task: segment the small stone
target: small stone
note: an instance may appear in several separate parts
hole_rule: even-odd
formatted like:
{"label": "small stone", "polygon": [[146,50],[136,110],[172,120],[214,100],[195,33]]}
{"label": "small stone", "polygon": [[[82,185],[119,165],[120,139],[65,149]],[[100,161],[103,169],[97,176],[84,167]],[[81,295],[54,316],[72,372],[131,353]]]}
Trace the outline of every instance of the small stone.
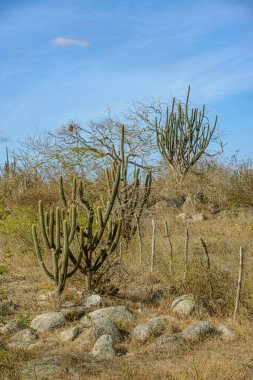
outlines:
{"label": "small stone", "polygon": [[74,327],[64,330],[60,333],[60,338],[61,336],[62,341],[67,342],[72,341],[77,337],[81,330],[77,327]]}
{"label": "small stone", "polygon": [[162,334],[166,327],[166,322],[167,322],[166,318],[162,317],[155,317],[145,323],[139,324],[135,327],[132,334],[135,339],[143,343],[144,343],[148,340],[153,337],[156,337]]}
{"label": "small stone", "polygon": [[55,300],[57,296],[57,293],[54,291],[49,291],[49,292],[39,294],[38,293],[37,300],[42,302]]}
{"label": "small stone", "polygon": [[113,347],[113,341],[111,336],[106,334],[104,335],[102,335],[96,342],[91,352],[91,355],[99,359],[102,359],[114,357],[116,354],[116,352],[114,348]]}
{"label": "small stone", "polygon": [[102,297],[100,295],[96,294],[88,294],[83,298],[83,302],[84,306],[88,307],[88,308],[101,306],[102,304]]}
{"label": "small stone", "polygon": [[159,337],[155,342],[155,346],[159,348],[168,348],[172,349],[176,348],[183,343],[183,339],[181,334],[175,334],[171,335],[168,335]]}
{"label": "small stone", "polygon": [[217,331],[220,335],[222,340],[227,341],[232,341],[236,339],[236,336],[233,330],[226,325],[222,324],[221,324],[217,327]]}
{"label": "small stone", "polygon": [[185,295],[177,297],[173,300],[171,307],[171,310],[177,315],[183,317],[188,317],[194,314],[197,308],[197,305],[193,295]]}
{"label": "small stone", "polygon": [[196,222],[200,222],[205,220],[206,219],[203,213],[195,213],[197,214],[193,214],[192,217],[191,215],[192,221]]}
{"label": "small stone", "polygon": [[143,315],[146,311],[146,309],[141,307],[142,308],[138,308],[137,311],[139,314]]}
{"label": "small stone", "polygon": [[37,297],[37,301],[42,302],[49,300],[48,299],[47,294],[41,293],[42,294],[38,294]]}
{"label": "small stone", "polygon": [[16,341],[29,342],[33,341],[37,339],[37,336],[33,329],[28,328],[20,331],[11,338],[11,341]]}
{"label": "small stone", "polygon": [[46,357],[41,359],[37,359],[30,361],[25,364],[25,367],[21,373],[21,380],[46,380],[61,379],[65,377],[66,373],[65,368],[61,368],[60,361],[55,355],[50,357]]}
{"label": "small stone", "polygon": [[31,329],[24,329],[15,334],[10,340],[10,341],[7,345],[8,348],[18,350],[25,350],[29,349],[30,343],[37,339],[37,336],[35,332]]}
{"label": "small stone", "polygon": [[50,312],[42,314],[41,314],[36,317],[31,323],[30,327],[36,331],[43,332],[51,330],[58,328],[62,326],[66,323],[66,319],[63,313],[61,312]]}
{"label": "small stone", "polygon": [[217,329],[207,321],[198,321],[188,326],[182,331],[182,335],[184,339],[185,340],[193,342],[202,341],[208,338],[208,337],[217,333]]}
{"label": "small stone", "polygon": [[186,221],[188,218],[188,214],[186,213],[181,213],[177,215],[176,218],[178,220],[182,221]]}
{"label": "small stone", "polygon": [[143,343],[147,341],[150,337],[152,335],[150,330],[151,330],[149,325],[144,323],[142,324],[138,324],[134,329],[132,333],[132,335],[134,338],[134,339]]}
{"label": "small stone", "polygon": [[3,334],[10,334],[21,330],[26,328],[26,323],[23,321],[19,319],[16,319],[8,323],[2,327],[1,326],[0,332]]}

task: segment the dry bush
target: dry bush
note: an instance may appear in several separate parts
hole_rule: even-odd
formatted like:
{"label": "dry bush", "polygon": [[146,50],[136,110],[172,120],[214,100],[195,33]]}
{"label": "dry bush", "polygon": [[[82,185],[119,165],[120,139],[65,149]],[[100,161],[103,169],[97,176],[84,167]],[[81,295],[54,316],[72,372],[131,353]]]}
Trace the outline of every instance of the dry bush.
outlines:
{"label": "dry bush", "polygon": [[[123,352],[128,351],[129,355],[118,357],[110,361],[98,362],[90,358],[88,349],[81,352],[66,344],[45,352],[43,348],[33,353],[20,353],[7,351],[4,340],[0,347],[0,370],[6,378],[18,378],[22,364],[33,357],[74,352],[78,363],[83,363],[85,358],[88,364],[84,370],[84,378],[107,380],[126,379],[166,379],[177,380],[250,379],[252,375],[252,359],[250,354],[253,342],[252,320],[253,316],[253,239],[253,223],[251,206],[252,202],[253,177],[250,168],[239,175],[237,169],[226,168],[214,162],[199,166],[189,175],[181,188],[177,188],[170,177],[158,177],[154,182],[151,204],[164,199],[190,195],[187,211],[184,207],[168,207],[163,204],[159,204],[146,210],[140,226],[142,242],[142,263],[140,263],[138,235],[127,245],[122,246],[101,270],[101,278],[97,278],[97,291],[104,294],[104,306],[124,304],[134,310],[139,322],[143,322],[156,315],[169,314],[172,299],[176,296],[184,294],[194,294],[201,308],[196,318],[210,319],[217,325],[221,319],[234,327],[238,338],[235,342],[226,343],[214,338],[200,345],[185,347],[176,352],[162,351],[152,351],[148,345],[142,347],[131,339],[132,324],[122,327],[126,339],[119,347]],[[47,209],[60,204],[57,182],[51,183],[34,182],[30,184],[25,192],[18,193],[14,180],[0,179],[0,185],[3,190],[1,200],[1,219],[2,251],[0,275],[1,298],[11,295],[18,308],[11,314],[1,315],[5,323],[19,313],[24,318],[30,318],[51,308],[39,305],[37,301],[38,293],[53,290],[53,284],[47,280],[41,272],[33,251],[33,245],[30,233],[30,227],[37,219],[37,200],[42,199]],[[176,215],[185,210],[190,213],[200,211],[204,212],[208,219],[202,222],[187,221],[189,232],[189,268],[185,281],[184,276],[185,222],[176,219]],[[232,323],[231,318],[233,313],[239,265],[239,248],[242,244],[245,252],[245,268],[237,323]],[[102,176],[98,180],[86,182],[86,193],[89,199],[95,201],[104,194],[104,184]],[[152,229],[152,217],[156,225],[156,238],[154,272],[150,272]],[[173,274],[170,273],[169,249],[164,230],[164,221],[167,221],[173,247]],[[84,277],[80,272],[69,282],[69,286],[81,290],[85,289]],[[211,266],[208,271],[205,255],[200,241],[200,237],[207,243]],[[157,289],[164,290],[163,298],[158,302],[154,302],[152,296]],[[190,320],[178,320],[177,328],[181,330]],[[214,205],[225,212],[212,215],[210,211]],[[71,177],[65,179],[67,191],[71,192]]]}
{"label": "dry bush", "polygon": [[164,170],[154,183],[152,195],[152,204],[155,204],[157,201],[169,199],[176,199],[180,201],[180,197],[188,200],[187,208],[183,210],[192,213],[200,211],[212,212],[229,209],[235,209],[241,207],[253,207],[253,174],[252,163],[249,159],[248,161],[235,164],[222,164],[216,161],[205,161],[195,166],[180,186],[174,181],[173,174]]}

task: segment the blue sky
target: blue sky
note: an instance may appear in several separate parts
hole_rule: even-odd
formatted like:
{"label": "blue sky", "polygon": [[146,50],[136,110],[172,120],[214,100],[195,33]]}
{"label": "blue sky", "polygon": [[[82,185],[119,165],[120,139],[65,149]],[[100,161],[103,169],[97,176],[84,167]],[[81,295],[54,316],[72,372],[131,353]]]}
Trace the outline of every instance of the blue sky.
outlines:
{"label": "blue sky", "polygon": [[252,121],[253,99],[253,1],[157,0],[42,0],[0,0],[0,90],[1,94],[0,111],[1,118],[0,133],[0,157],[1,161],[6,144],[15,150],[19,140],[43,130],[55,130],[73,118],[83,124],[91,119],[95,120],[105,115],[108,105],[117,113],[125,110],[132,99],[142,100],[146,97],[160,97],[162,101],[170,100],[172,94],[183,100],[189,83],[192,88],[192,103],[199,106],[206,102],[209,117],[219,116],[219,127],[226,132],[226,154],[232,154],[238,149],[241,155],[253,155],[253,125]]}

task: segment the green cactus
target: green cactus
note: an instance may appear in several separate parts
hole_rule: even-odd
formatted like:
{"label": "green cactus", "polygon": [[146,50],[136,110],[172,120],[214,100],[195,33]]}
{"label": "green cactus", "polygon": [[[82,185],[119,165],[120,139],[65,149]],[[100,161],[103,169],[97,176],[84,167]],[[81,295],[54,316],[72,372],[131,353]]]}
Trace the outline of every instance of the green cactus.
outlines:
{"label": "green cactus", "polygon": [[156,118],[155,122],[157,145],[162,156],[175,175],[178,182],[182,182],[188,172],[206,151],[206,150],[210,143],[215,131],[217,123],[217,115],[213,127],[211,127],[205,113],[205,104],[200,112],[197,107],[190,110],[189,109],[190,86],[189,86],[185,105],[180,102],[176,105],[175,98],[173,98],[171,110],[167,107],[166,112],[166,117],[165,126],[161,127]]}
{"label": "green cactus", "polygon": [[76,231],[77,218],[76,209],[76,205],[71,205],[67,218],[65,220],[65,214],[57,207],[55,211],[51,209],[50,213],[44,213],[42,201],[39,201],[39,216],[42,239],[47,250],[52,255],[53,267],[52,271],[49,270],[46,265],[41,253],[36,227],[34,224],[32,227],[32,232],[36,256],[42,269],[48,278],[54,281],[59,295],[64,289],[67,279],[74,275],[78,269],[81,262],[82,252],[80,251],[73,267],[69,271],[69,263],[70,255],[73,255],[70,249],[70,246],[73,241]]}
{"label": "green cactus", "polygon": [[[109,255],[116,249],[121,233],[122,220],[120,218],[114,222],[111,217],[112,210],[116,199],[120,181],[121,164],[115,168],[115,175],[111,190],[111,194],[105,212],[99,207],[95,208],[85,197],[84,193],[83,182],[79,180],[79,183],[74,179],[72,187],[71,201],[67,201],[67,199],[64,188],[63,180],[61,177],[59,182],[60,186],[60,195],[67,214],[69,214],[74,203],[81,213],[81,211],[85,213],[87,222],[83,226],[77,221],[75,228],[76,232],[78,232],[80,237],[79,240],[80,251],[82,252],[83,262],[79,267],[80,271],[87,277],[87,286],[88,290],[91,290],[93,286],[93,277],[101,267]],[[73,264],[77,265],[77,260],[71,251],[69,258]]]}
{"label": "green cactus", "polygon": [[3,171],[3,176],[6,178],[14,177],[17,173],[17,161],[15,157],[14,156],[13,162],[10,162],[9,158],[9,154],[7,146],[6,148],[6,157],[5,164],[4,162],[2,173]]}
{"label": "green cactus", "polygon": [[[125,136],[124,125],[122,125],[121,132],[121,142],[119,155],[114,154],[115,158],[117,156],[122,164],[121,165],[121,178],[119,190],[117,194],[118,206],[116,209],[116,215],[122,219],[122,234],[125,240],[128,241],[135,235],[142,213],[150,195],[152,179],[151,171],[148,172],[143,186],[141,186],[140,173],[140,168],[135,167],[133,175],[133,181],[129,184],[128,173],[128,168],[129,164],[128,159],[129,155],[125,154],[124,140]],[[106,173],[109,191],[112,192],[112,184],[115,179],[117,166],[115,160],[110,171],[106,169]]]}

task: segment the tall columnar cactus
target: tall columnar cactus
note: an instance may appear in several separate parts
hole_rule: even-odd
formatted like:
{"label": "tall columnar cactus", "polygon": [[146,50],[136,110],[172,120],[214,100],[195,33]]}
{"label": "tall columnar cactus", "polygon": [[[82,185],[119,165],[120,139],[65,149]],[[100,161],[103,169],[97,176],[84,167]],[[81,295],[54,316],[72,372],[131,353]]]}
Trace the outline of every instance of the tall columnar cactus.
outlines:
{"label": "tall columnar cactus", "polygon": [[[69,213],[74,204],[78,206],[80,213],[82,209],[84,213],[80,219],[85,219],[84,215],[86,216],[86,220],[83,224],[79,222],[75,225],[75,230],[80,234],[79,243],[82,254],[84,264],[80,265],[80,270],[86,275],[87,281],[87,286],[88,290],[91,290],[93,286],[93,277],[101,267],[109,255],[116,249],[121,232],[122,221],[120,218],[115,221],[112,220],[111,215],[119,187],[120,177],[120,164],[115,169],[115,177],[112,186],[110,198],[107,204],[106,210],[103,212],[100,206],[96,208],[85,198],[83,186],[83,182],[79,181],[78,185],[75,178],[73,182],[71,198],[68,202],[67,200],[62,177],[60,180],[60,192],[61,198],[67,213]],[[75,266],[77,264],[77,260],[72,252],[69,257]]]}
{"label": "tall columnar cactus", "polygon": [[[76,206],[72,205],[69,210],[69,214],[65,213],[57,207],[55,211],[51,210],[49,214],[44,212],[43,208],[42,201],[39,201],[39,214],[41,233],[46,250],[51,254],[53,263],[53,270],[48,269],[40,249],[39,242],[35,225],[32,226],[32,233],[34,242],[35,252],[41,267],[47,277],[55,282],[58,294],[62,292],[65,286],[67,279],[74,275],[78,269],[81,261],[82,255],[81,249],[77,259],[70,269],[69,266],[69,259],[71,254],[70,246],[73,241],[76,231],[77,219]],[[80,235],[84,232],[81,230]]]}
{"label": "tall columnar cactus", "polygon": [[2,173],[3,171],[3,175],[5,178],[9,178],[15,176],[16,173],[17,175],[17,161],[15,157],[14,158],[12,162],[10,162],[8,149],[6,146],[6,157],[5,164],[4,162]]}
{"label": "tall columnar cactus", "polygon": [[200,112],[198,108],[193,108],[189,111],[189,106],[190,86],[189,86],[185,105],[180,102],[176,104],[175,98],[173,98],[171,110],[167,107],[166,114],[166,119],[165,126],[161,127],[158,123],[156,118],[155,123],[157,144],[161,154],[165,161],[175,174],[178,181],[181,182],[185,177],[190,169],[200,158],[205,152],[210,143],[215,131],[217,123],[217,115],[213,127],[211,127],[205,113],[205,104]]}
{"label": "tall columnar cactus", "polygon": [[[129,168],[128,155],[125,154],[124,141],[124,125],[122,125],[120,151],[118,157],[120,158],[121,166],[121,178],[119,190],[117,194],[118,206],[116,209],[116,214],[121,217],[123,225],[122,224],[123,235],[124,239],[129,241],[134,235],[137,229],[142,213],[150,195],[152,178],[151,171],[147,173],[144,184],[141,186],[140,173],[140,168],[134,168],[133,179],[130,184],[128,174]],[[115,160],[110,171],[106,169],[107,180],[110,193],[112,190],[112,183],[114,182],[116,174],[116,165]]]}

